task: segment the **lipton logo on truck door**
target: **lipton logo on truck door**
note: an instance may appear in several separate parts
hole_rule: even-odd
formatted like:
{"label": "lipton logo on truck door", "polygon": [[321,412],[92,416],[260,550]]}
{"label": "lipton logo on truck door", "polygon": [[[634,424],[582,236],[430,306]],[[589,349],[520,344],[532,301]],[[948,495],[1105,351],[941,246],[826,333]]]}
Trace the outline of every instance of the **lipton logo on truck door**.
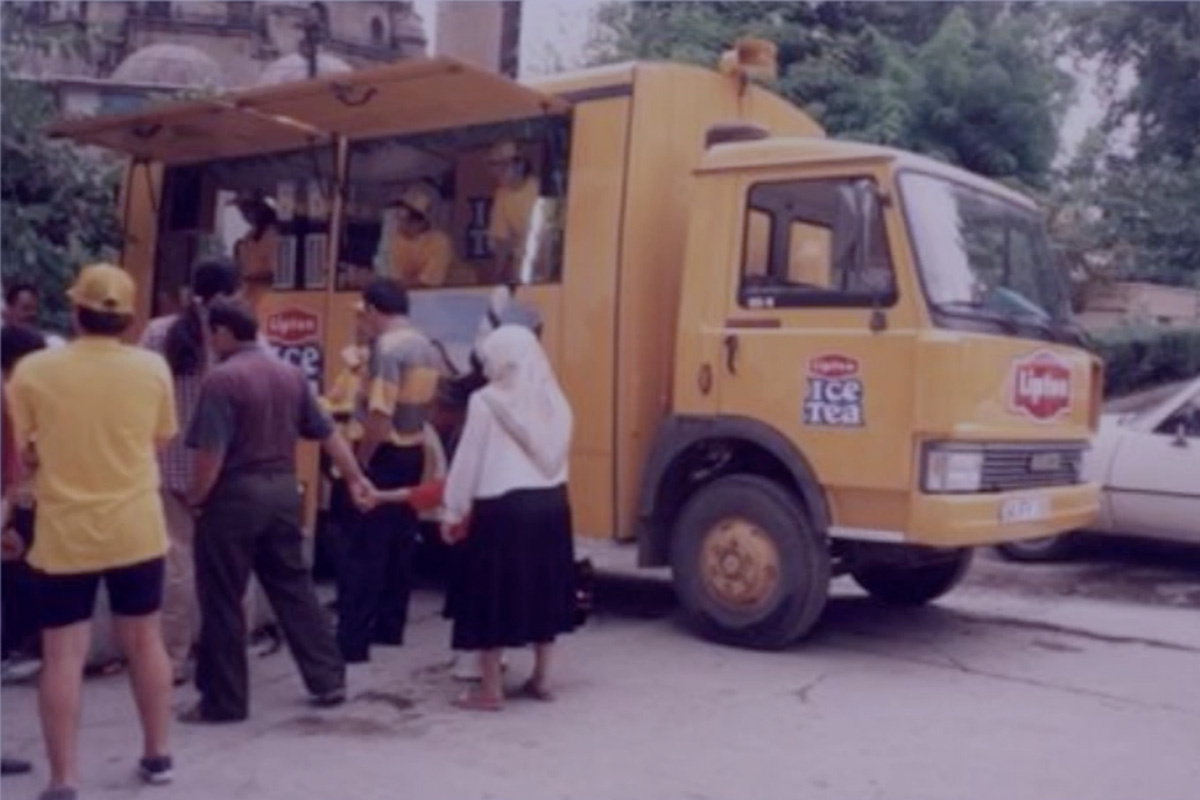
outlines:
{"label": "lipton logo on truck door", "polygon": [[1072,401],[1072,386],[1070,365],[1050,351],[1042,350],[1015,361],[1013,365],[1009,401],[1010,411],[1024,414],[1040,422],[1050,421],[1070,411]]}
{"label": "lipton logo on truck door", "polygon": [[281,358],[299,367],[304,373],[315,392],[320,393],[323,369],[323,350],[321,336],[321,316],[305,309],[291,307],[269,314],[265,326],[265,334],[269,343]]}
{"label": "lipton logo on truck door", "polygon": [[827,427],[860,427],[864,425],[863,402],[863,389],[859,363],[856,359],[840,354],[827,354],[809,360],[807,376],[807,395],[804,402],[804,425]]}

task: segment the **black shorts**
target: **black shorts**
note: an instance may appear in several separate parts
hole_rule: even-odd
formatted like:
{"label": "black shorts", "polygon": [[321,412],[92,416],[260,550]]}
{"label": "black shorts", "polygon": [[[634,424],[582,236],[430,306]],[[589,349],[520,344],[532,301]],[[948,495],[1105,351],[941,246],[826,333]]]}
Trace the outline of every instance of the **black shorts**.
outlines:
{"label": "black shorts", "polygon": [[89,620],[94,612],[99,584],[103,578],[107,589],[110,608],[114,615],[126,617],[145,616],[161,610],[164,589],[165,559],[161,557],[129,566],[94,572],[70,574],[49,574],[42,572],[37,573],[38,618],[42,628],[59,628]]}

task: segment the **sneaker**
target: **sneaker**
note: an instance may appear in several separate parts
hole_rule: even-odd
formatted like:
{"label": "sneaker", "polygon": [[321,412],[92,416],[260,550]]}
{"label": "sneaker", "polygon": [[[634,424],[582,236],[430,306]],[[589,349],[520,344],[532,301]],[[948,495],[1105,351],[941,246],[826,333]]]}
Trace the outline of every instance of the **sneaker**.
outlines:
{"label": "sneaker", "polygon": [[3,757],[0,761],[0,774],[7,776],[26,774],[32,771],[32,766],[31,762],[21,759]]}
{"label": "sneaker", "polygon": [[316,707],[321,708],[330,708],[342,705],[346,702],[347,697],[345,688],[339,688],[323,693],[311,696],[311,704]]}
{"label": "sneaker", "polygon": [[139,764],[139,775],[144,782],[153,785],[162,785],[170,783],[173,778],[173,762],[169,755],[149,758],[142,758]]}
{"label": "sneaker", "polygon": [[5,685],[22,683],[30,681],[38,675],[42,667],[42,661],[35,658],[15,656],[4,661],[0,668],[0,681]]}
{"label": "sneaker", "polygon": [[77,800],[78,796],[77,790],[71,787],[55,787],[44,790],[39,796],[39,800]]}

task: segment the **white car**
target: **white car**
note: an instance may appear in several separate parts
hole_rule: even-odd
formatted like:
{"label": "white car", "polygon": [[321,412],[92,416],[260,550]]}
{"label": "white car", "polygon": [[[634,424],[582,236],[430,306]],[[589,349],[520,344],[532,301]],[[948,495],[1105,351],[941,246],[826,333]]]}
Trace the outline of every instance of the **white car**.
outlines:
{"label": "white car", "polygon": [[[1200,377],[1190,382],[1145,395],[1135,407],[1105,413],[1082,467],[1083,479],[1101,484],[1102,492],[1100,517],[1083,532],[1148,538],[1200,544]],[[1038,561],[1064,557],[1078,537],[1072,532],[1056,536],[1010,543],[997,548],[1005,557],[1021,561]]]}

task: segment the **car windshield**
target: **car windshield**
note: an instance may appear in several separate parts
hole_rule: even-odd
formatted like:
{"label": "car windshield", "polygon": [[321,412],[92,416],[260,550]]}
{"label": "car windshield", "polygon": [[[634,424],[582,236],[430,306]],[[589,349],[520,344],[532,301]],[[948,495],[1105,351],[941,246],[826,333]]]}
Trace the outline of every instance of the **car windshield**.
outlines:
{"label": "car windshield", "polygon": [[1069,294],[1065,279],[1054,264],[1044,226],[1037,213],[993,194],[936,177],[912,172],[901,174],[900,183],[919,266],[930,304],[937,310],[956,317],[967,316],[1004,323],[1026,323],[1051,329],[1070,318]]}

